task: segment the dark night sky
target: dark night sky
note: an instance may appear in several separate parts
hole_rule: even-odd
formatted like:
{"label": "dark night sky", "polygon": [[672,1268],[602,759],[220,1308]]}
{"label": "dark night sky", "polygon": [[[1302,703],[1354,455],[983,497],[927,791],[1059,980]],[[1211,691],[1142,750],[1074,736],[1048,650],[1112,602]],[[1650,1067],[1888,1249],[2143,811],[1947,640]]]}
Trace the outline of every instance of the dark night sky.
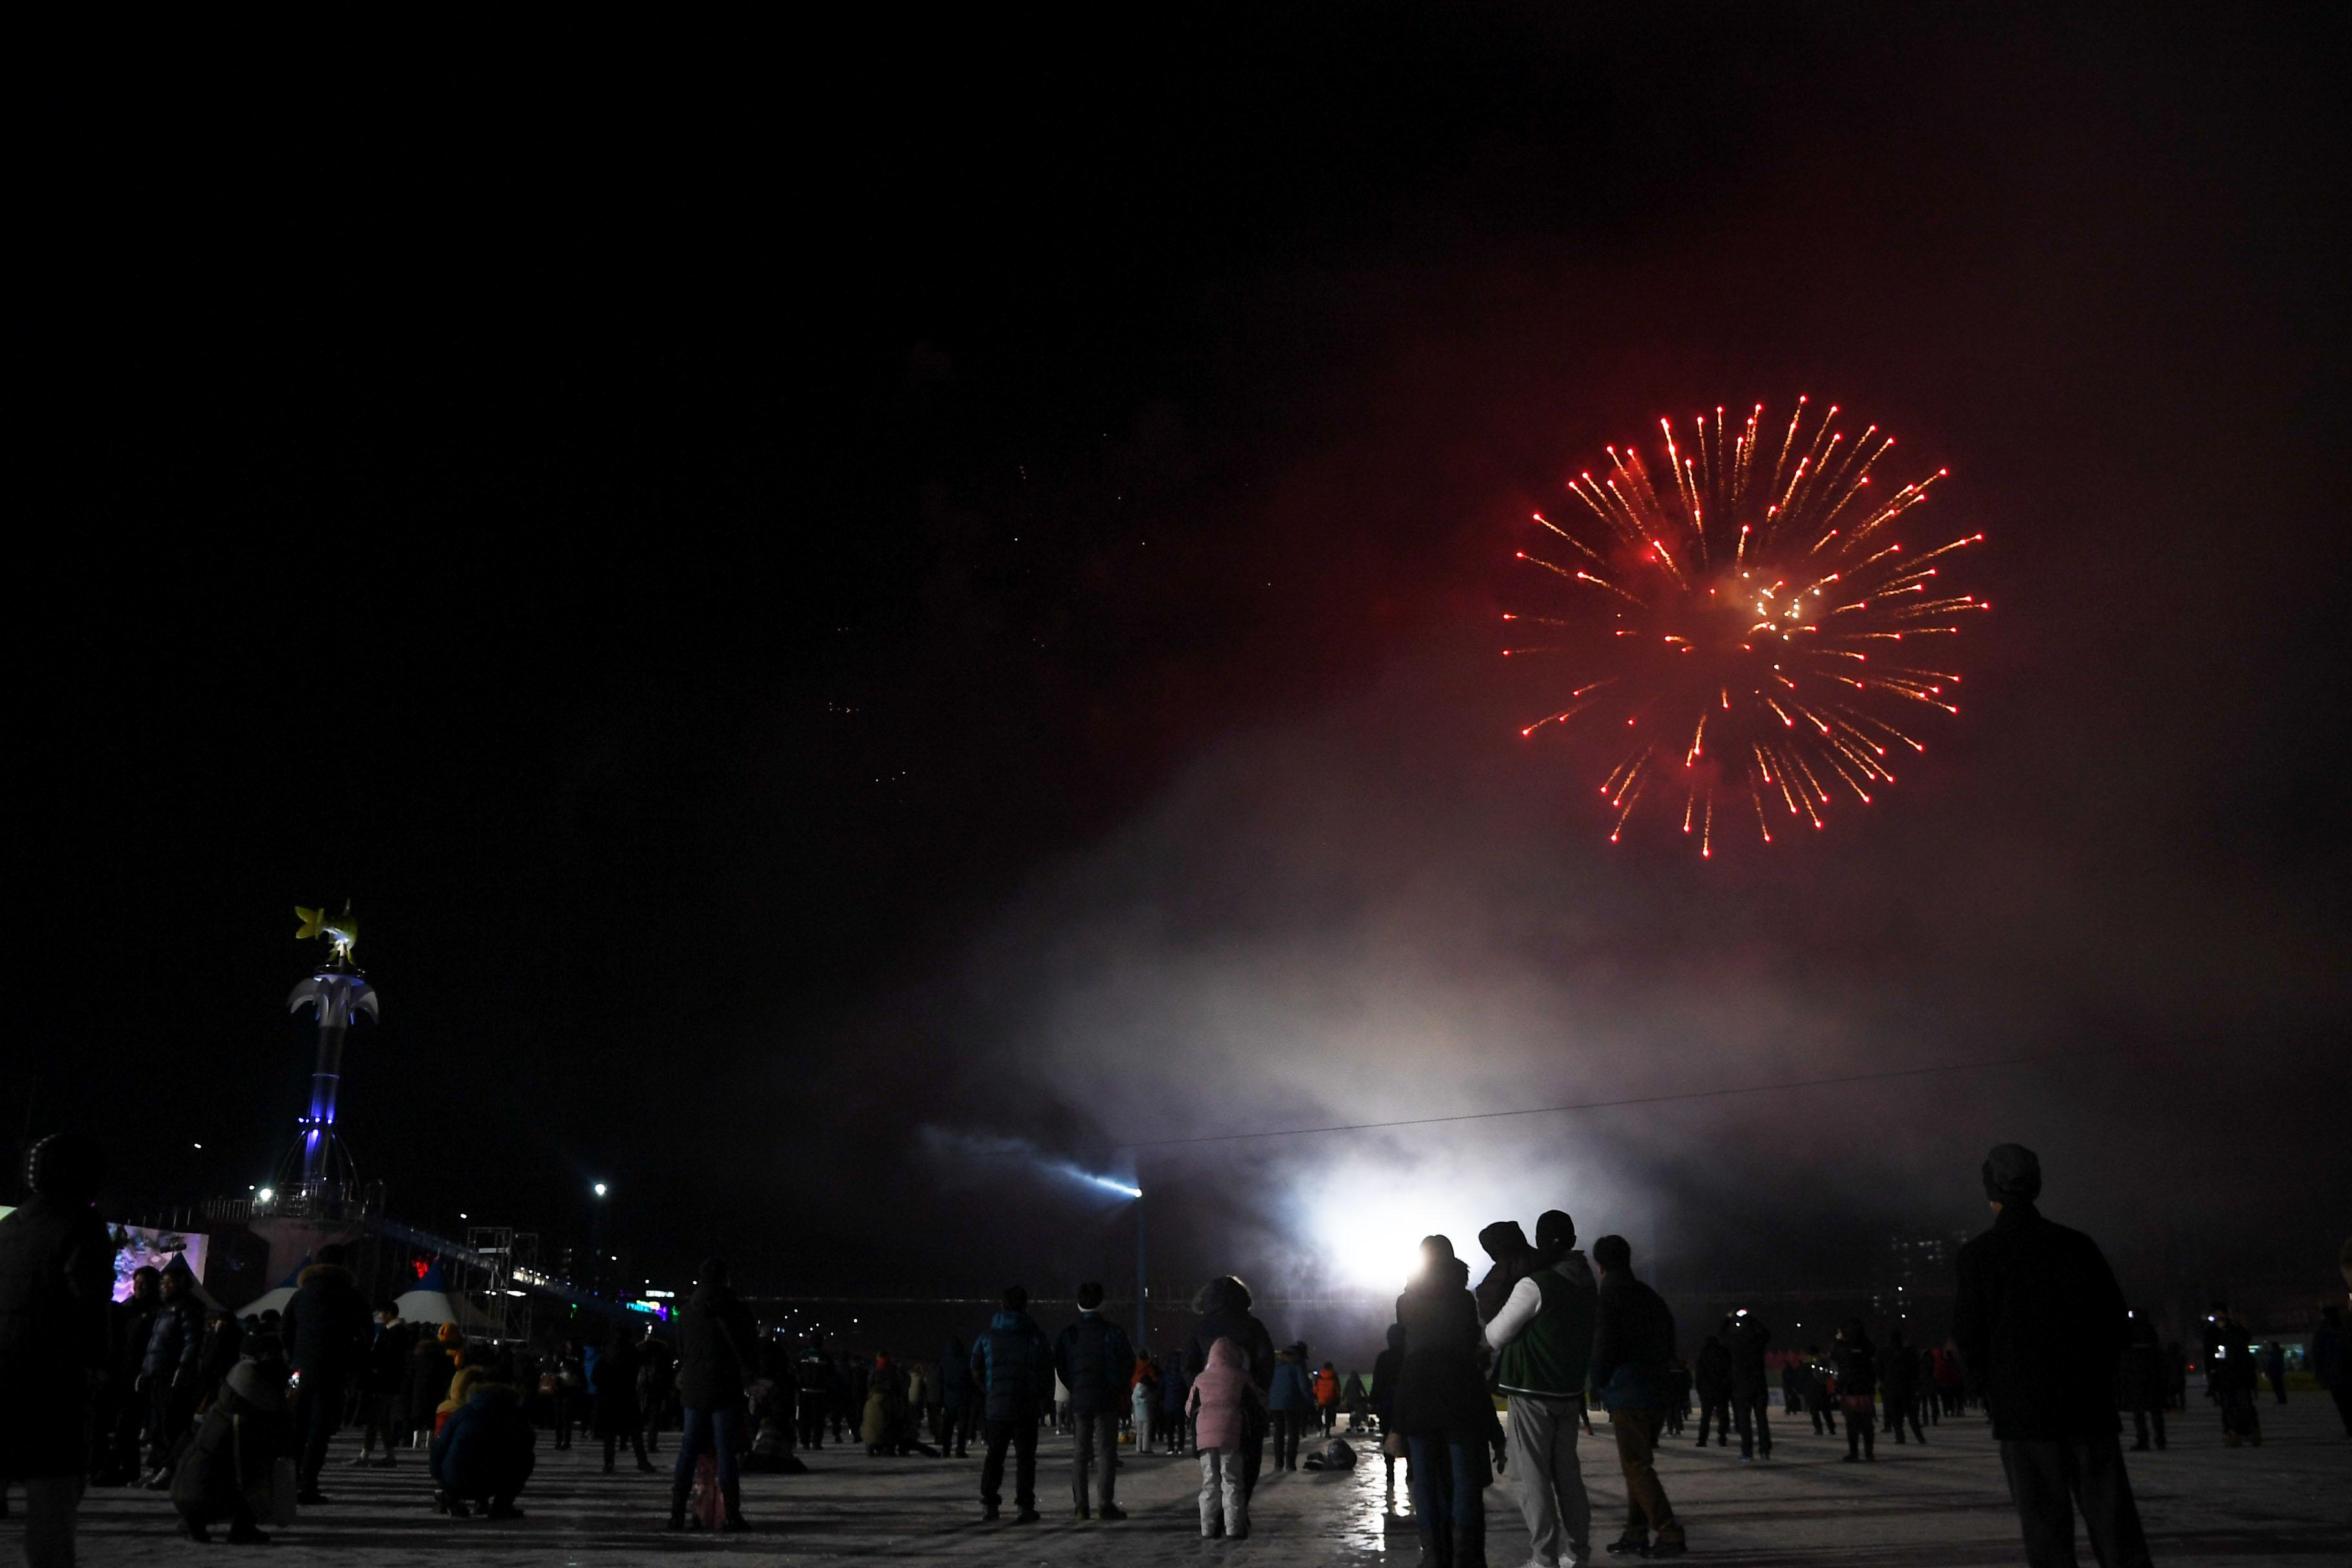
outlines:
{"label": "dark night sky", "polygon": [[[2227,1267],[2324,1278],[2352,1186],[2341,679],[2346,232],[2343,19],[2318,8],[2182,16],[1731,6],[1609,22],[1556,8],[1369,5],[1130,16],[1087,36],[878,20],[859,37],[479,42],[208,37],[184,50],[17,62],[12,477],[23,1033],[9,1096],[119,1133],[126,1197],[243,1189],[291,1132],[308,1049],[278,1006],[301,968],[290,906],[356,899],[386,1021],[352,1048],[345,1124],[362,1162],[422,1224],[488,1212],[576,1232],[589,1175],[616,1184],[615,1228],[657,1268],[727,1243],[774,1288],[968,1290],[1118,1270],[1123,1220],[1017,1163],[940,1155],[962,1136],[1103,1142],[1643,1093],[2089,1046],[2133,1047],[2094,1062],[1463,1130],[1148,1153],[1171,1279],[1225,1264],[1306,1282],[1370,1208],[1454,1226],[1557,1204],[1704,1274],[1976,1219],[1975,1159],[2007,1135],[2043,1147],[2055,1211],[2146,1251],[2176,1228]],[[1911,460],[1955,469],[1947,518],[1990,533],[1966,721],[1872,814],[1773,855],[1700,866],[1664,842],[1608,847],[1572,752],[1517,742],[1546,690],[1491,657],[1528,508],[1658,416],[1803,393],[1896,430]]]}

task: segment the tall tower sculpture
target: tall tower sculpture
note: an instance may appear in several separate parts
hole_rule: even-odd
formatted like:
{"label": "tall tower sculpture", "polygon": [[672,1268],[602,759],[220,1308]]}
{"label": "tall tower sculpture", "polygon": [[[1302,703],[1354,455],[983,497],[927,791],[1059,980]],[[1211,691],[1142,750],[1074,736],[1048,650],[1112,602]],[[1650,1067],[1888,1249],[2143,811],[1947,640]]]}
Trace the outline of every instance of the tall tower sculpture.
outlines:
{"label": "tall tower sculpture", "polygon": [[279,1163],[278,1208],[291,1213],[297,1206],[314,1215],[357,1194],[356,1167],[335,1128],[344,1035],[356,1013],[379,1018],[378,993],[351,960],[358,930],[348,901],[341,918],[330,920],[323,909],[296,909],[300,923],[297,940],[324,937],[329,942],[329,959],[291,991],[289,1010],[299,1014],[307,1005],[316,1010],[318,1045],[308,1111],[300,1120],[299,1139]]}

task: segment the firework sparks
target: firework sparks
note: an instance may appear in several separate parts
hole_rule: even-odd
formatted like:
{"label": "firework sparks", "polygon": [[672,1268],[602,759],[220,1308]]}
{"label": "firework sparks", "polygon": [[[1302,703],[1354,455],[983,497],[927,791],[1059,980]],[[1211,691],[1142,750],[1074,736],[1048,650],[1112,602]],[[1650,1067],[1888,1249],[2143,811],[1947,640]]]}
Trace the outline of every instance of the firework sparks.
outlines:
{"label": "firework sparks", "polygon": [[1775,822],[1820,828],[1844,801],[1865,805],[1897,776],[1888,766],[1896,747],[1925,752],[1910,728],[1921,708],[1957,715],[1955,674],[1944,651],[1915,654],[1907,640],[1952,634],[1990,604],[1947,589],[1944,574],[1982,533],[1908,548],[1906,520],[1947,476],[1943,469],[1885,495],[1872,472],[1895,444],[1874,424],[1853,439],[1837,427],[1837,407],[1811,423],[1802,397],[1783,431],[1766,430],[1760,403],[1742,424],[1726,425],[1722,407],[1696,419],[1685,437],[1662,419],[1664,476],[1656,476],[1635,447],[1608,447],[1605,472],[1581,471],[1567,484],[1583,514],[1574,525],[1538,513],[1556,549],[1517,557],[1545,570],[1560,603],[1555,614],[1504,616],[1550,629],[1541,644],[1504,650],[1570,664],[1566,701],[1521,730],[1524,738],[1574,722],[1620,738],[1600,793],[1608,805],[1610,840],[1619,841],[1644,800],[1671,811],[1702,856],[1711,856],[1719,795],[1732,824],[1752,815],[1762,844],[1773,843]]}

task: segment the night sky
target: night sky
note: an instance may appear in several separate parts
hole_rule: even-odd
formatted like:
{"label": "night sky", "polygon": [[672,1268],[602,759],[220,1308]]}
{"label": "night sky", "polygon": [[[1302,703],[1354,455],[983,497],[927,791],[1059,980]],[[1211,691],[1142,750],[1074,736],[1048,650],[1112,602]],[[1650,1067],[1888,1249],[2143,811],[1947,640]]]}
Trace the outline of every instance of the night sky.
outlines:
{"label": "night sky", "polygon": [[[292,905],[354,900],[385,1014],[349,1051],[343,1129],[403,1217],[451,1228],[459,1211],[578,1237],[590,1179],[614,1184],[613,1231],[656,1278],[724,1248],[758,1289],[963,1294],[1132,1277],[1119,1200],[994,1150],[1015,1139],[1151,1188],[1156,1291],[1231,1268],[1285,1290],[1393,1282],[1396,1239],[1563,1206],[1686,1281],[1859,1279],[1884,1234],[1979,1224],[1982,1149],[2014,1137],[2042,1151],[2049,1212],[2100,1234],[2139,1293],[2192,1275],[2327,1279],[2352,1182],[2343,678],[2347,39],[2324,9],[2060,16],[1981,7],[1635,8],[1337,6],[1097,15],[1082,30],[876,16],[858,35],[335,41],[257,35],[16,65],[11,340],[20,1025],[8,1126],[106,1128],[125,1205],[244,1191],[290,1139],[310,1063]],[[1557,703],[1557,675],[1496,658],[1533,509],[1659,417],[1804,395],[1896,432],[1906,476],[1948,464],[1936,524],[1990,535],[1970,581],[1998,609],[1962,641],[1969,700],[1895,790],[1819,834],[1702,864],[1665,831],[1612,846],[1579,741],[1515,732]],[[1117,1152],[1139,1141],[1638,1096],[2074,1049],[2082,1060],[1503,1122]]]}

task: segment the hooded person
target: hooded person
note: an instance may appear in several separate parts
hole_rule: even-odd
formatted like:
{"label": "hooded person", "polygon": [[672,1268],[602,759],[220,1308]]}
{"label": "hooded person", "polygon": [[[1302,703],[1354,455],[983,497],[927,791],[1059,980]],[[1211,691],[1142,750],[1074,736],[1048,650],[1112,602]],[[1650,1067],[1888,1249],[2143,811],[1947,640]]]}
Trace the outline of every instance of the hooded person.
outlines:
{"label": "hooded person", "polygon": [[1510,1296],[1517,1284],[1539,1264],[1537,1248],[1530,1247],[1519,1224],[1512,1219],[1489,1224],[1478,1233],[1478,1243],[1493,1262],[1474,1290],[1482,1322],[1491,1321]]}
{"label": "hooded person", "polygon": [[[1236,1277],[1225,1276],[1210,1279],[1192,1303],[1198,1321],[1185,1348],[1188,1366],[1205,1367],[1208,1349],[1220,1338],[1233,1339],[1253,1382],[1262,1397],[1271,1390],[1277,1359],[1272,1338],[1265,1324],[1250,1311],[1254,1298],[1245,1284]],[[1262,1399],[1248,1428],[1242,1433],[1238,1447],[1244,1494],[1253,1493],[1261,1468],[1265,1431]]]}
{"label": "hooded person", "polygon": [[86,1442],[89,1375],[107,1364],[114,1247],[93,1205],[104,1173],[103,1153],[92,1139],[62,1132],[40,1140],[28,1152],[24,1174],[29,1199],[0,1220],[0,1388],[10,1414],[0,1425],[0,1485],[22,1481],[25,1491],[25,1553],[34,1564],[73,1561],[75,1521],[89,1449]]}
{"label": "hooded person", "polygon": [[1992,1149],[1980,1170],[1985,1194],[1996,1216],[1991,1228],[1969,1241],[1958,1255],[1952,1337],[1981,1387],[2031,1563],[2071,1561],[2077,1508],[2099,1561],[2108,1568],[2144,1568],[2150,1559],[2119,1446],[2113,1378],[2128,1337],[2129,1313],[2110,1267],[2091,1237],[2042,1217],[2036,1205],[2042,1177],[2037,1155],[2018,1144]]}
{"label": "hooded person", "polygon": [[719,1528],[730,1531],[742,1530],[738,1438],[746,1416],[746,1388],[757,1354],[757,1329],[747,1309],[731,1289],[725,1258],[706,1258],[698,1268],[696,1288],[679,1312],[680,1353],[676,1385],[686,1414],[673,1474],[669,1529],[683,1530],[698,1460],[706,1453],[714,1454],[724,1517]]}
{"label": "hooded person", "polygon": [[492,1520],[520,1516],[514,1501],[535,1469],[535,1431],[514,1385],[498,1379],[485,1367],[479,1375],[464,1381],[461,1402],[436,1436],[429,1456],[428,1470],[436,1485],[436,1504],[450,1517],[464,1518],[478,1503]]}
{"label": "hooded person", "polygon": [[1496,1418],[1480,1366],[1483,1332],[1465,1264],[1455,1257],[1449,1237],[1431,1235],[1422,1242],[1423,1265],[1396,1301],[1396,1321],[1403,1331],[1403,1351],[1394,1409],[1394,1426],[1406,1438],[1411,1458],[1411,1487],[1424,1562],[1435,1568],[1484,1568],[1484,1489],[1491,1479],[1488,1464],[1489,1436]]}
{"label": "hooded person", "polygon": [[1241,1447],[1263,1410],[1265,1396],[1251,1377],[1242,1348],[1231,1339],[1220,1338],[1208,1346],[1206,1363],[1191,1383],[1184,1412],[1193,1426],[1202,1475],[1198,1503],[1202,1538],[1245,1539],[1249,1532],[1248,1495],[1240,1463]]}
{"label": "hooded person", "polygon": [[1591,1509],[1577,1452],[1598,1304],[1597,1283],[1586,1256],[1575,1248],[1576,1232],[1570,1215],[1554,1209],[1538,1217],[1537,1245],[1524,1256],[1528,1266],[1486,1324],[1485,1340],[1497,1353],[1496,1384],[1507,1401],[1510,1468],[1530,1537],[1532,1568],[1585,1563],[1591,1556]]}
{"label": "hooded person", "polygon": [[1015,1284],[1003,1290],[1001,1310],[992,1318],[989,1330],[975,1342],[970,1367],[984,1400],[983,1431],[985,1448],[981,1481],[984,1522],[998,1519],[1007,1447],[1015,1451],[1016,1523],[1031,1523],[1039,1518],[1035,1506],[1035,1458],[1039,1419],[1050,1397],[1055,1374],[1051,1346],[1028,1311],[1025,1288]]}
{"label": "hooded person", "polygon": [[269,1492],[278,1458],[288,1451],[289,1433],[286,1412],[287,1369],[281,1362],[242,1360],[227,1372],[174,1471],[169,1495],[191,1541],[209,1542],[208,1526],[226,1521],[229,1525],[228,1542],[240,1544],[265,1544],[270,1539],[257,1528],[254,1502]]}
{"label": "hooded person", "polygon": [[296,1291],[282,1311],[281,1334],[288,1363],[301,1377],[293,1414],[300,1445],[299,1500],[307,1506],[324,1502],[317,1488],[331,1441],[341,1419],[345,1393],[365,1368],[373,1337],[373,1313],[345,1262],[346,1251],[339,1243],[321,1247],[317,1261],[300,1272]]}

